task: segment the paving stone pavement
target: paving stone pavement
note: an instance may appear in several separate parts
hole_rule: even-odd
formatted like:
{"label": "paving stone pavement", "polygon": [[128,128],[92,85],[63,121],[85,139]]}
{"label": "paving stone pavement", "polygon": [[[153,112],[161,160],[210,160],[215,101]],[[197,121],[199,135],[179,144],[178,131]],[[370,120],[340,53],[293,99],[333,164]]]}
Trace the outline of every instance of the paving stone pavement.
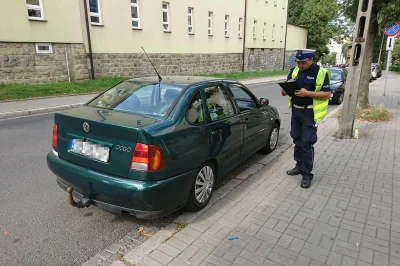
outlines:
{"label": "paving stone pavement", "polygon": [[[380,265],[400,266],[400,86],[400,75],[390,72],[388,78],[387,95],[383,97],[384,76],[370,85],[370,102],[374,105],[381,105],[393,113],[393,119],[386,123],[356,122],[360,127],[360,139],[339,140],[333,137],[338,128],[337,118],[329,117],[319,124],[314,171],[315,176],[310,190],[300,188],[300,176],[286,176],[285,171],[294,165],[292,147],[273,159],[270,163],[264,163],[260,170],[242,180],[233,179],[225,186],[234,188],[222,197],[213,196],[213,200],[206,209],[197,213],[184,213],[175,223],[185,226],[182,230],[174,231],[156,247],[141,253],[138,259],[134,249],[112,265],[149,265],[153,266],[162,265],[299,265]],[[234,236],[238,239],[228,240]]]}

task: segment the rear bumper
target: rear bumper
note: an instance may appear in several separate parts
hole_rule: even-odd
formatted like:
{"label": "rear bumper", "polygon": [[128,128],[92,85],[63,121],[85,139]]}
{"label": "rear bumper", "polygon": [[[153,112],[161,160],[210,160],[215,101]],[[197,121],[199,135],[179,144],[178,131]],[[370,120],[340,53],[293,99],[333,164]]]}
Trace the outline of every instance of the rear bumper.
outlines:
{"label": "rear bumper", "polygon": [[190,189],[196,174],[196,170],[191,171],[165,180],[143,182],[114,176],[92,170],[75,164],[62,159],[50,152],[47,154],[47,163],[50,170],[58,177],[57,182],[60,187],[65,190],[69,187],[73,187],[73,196],[79,199],[86,197],[91,200],[91,204],[107,211],[119,214],[123,212],[130,213],[140,219],[149,219],[160,218],[177,210],[184,207],[188,198]]}

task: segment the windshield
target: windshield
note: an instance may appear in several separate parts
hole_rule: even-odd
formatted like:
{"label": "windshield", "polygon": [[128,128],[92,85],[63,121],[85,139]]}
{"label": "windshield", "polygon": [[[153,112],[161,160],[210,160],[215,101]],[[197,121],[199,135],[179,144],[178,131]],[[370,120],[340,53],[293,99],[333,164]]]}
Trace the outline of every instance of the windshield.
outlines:
{"label": "windshield", "polygon": [[331,69],[329,70],[331,73],[331,80],[341,80],[342,78],[341,71],[339,70],[335,70]]}
{"label": "windshield", "polygon": [[159,83],[152,84],[134,81],[125,81],[110,89],[89,103],[87,106],[104,108],[110,110],[149,115],[157,117],[161,117],[166,114],[185,86],[184,85],[168,84],[157,84]]}

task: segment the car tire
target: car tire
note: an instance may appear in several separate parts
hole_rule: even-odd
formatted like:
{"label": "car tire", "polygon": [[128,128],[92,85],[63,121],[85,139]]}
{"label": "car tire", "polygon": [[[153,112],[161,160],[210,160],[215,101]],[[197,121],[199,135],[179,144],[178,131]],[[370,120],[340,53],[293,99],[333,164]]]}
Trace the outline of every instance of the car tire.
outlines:
{"label": "car tire", "polygon": [[215,165],[212,161],[208,161],[202,165],[199,169],[197,173],[194,181],[190,190],[189,197],[185,209],[192,212],[196,212],[202,209],[207,205],[211,198],[214,191],[216,178],[216,169]]}
{"label": "car tire", "polygon": [[337,99],[335,103],[338,104],[342,104],[343,102],[344,96],[344,92],[341,92]]}
{"label": "car tire", "polygon": [[266,154],[268,154],[275,150],[277,146],[279,138],[279,125],[276,123],[275,122],[272,126],[268,136],[267,143],[265,147],[261,150]]}

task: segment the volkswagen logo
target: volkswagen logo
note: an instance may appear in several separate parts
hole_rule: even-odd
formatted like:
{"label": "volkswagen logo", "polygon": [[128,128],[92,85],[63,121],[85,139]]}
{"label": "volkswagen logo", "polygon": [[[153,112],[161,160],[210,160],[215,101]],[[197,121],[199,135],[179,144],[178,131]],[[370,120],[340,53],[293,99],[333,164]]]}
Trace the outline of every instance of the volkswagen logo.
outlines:
{"label": "volkswagen logo", "polygon": [[86,122],[83,123],[83,128],[85,132],[89,132],[90,131],[90,127],[88,123]]}

